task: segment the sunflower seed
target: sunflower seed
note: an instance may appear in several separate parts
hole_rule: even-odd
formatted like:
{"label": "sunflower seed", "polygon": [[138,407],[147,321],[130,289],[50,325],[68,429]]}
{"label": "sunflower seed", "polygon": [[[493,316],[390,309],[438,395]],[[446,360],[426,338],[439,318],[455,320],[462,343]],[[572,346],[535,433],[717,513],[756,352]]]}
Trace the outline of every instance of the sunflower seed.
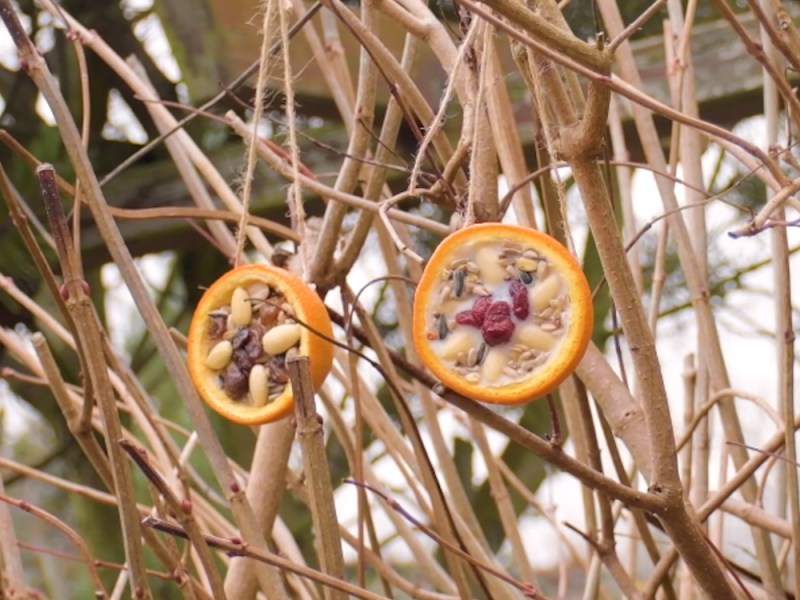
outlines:
{"label": "sunflower seed", "polygon": [[556,310],[551,307],[540,312],[536,315],[539,319],[544,320],[548,320],[551,318],[555,311]]}
{"label": "sunflower seed", "polygon": [[223,337],[226,339],[230,339],[235,334],[238,329],[233,320],[233,316],[229,313],[226,320],[226,329],[225,333]]}
{"label": "sunflower seed", "polygon": [[549,266],[545,260],[539,260],[536,271],[537,277],[542,280],[550,271]]}
{"label": "sunflower seed", "polygon": [[464,292],[465,288],[465,276],[466,274],[464,268],[459,268],[454,272],[453,277],[453,294],[456,298],[460,298]]}
{"label": "sunflower seed", "polygon": [[517,260],[516,265],[519,269],[523,271],[532,272],[536,271],[539,262],[533,259],[523,256]]}
{"label": "sunflower seed", "polygon": [[471,347],[467,353],[466,359],[466,363],[468,367],[474,367],[477,362],[477,353],[478,351],[475,347]]}
{"label": "sunflower seed", "polygon": [[440,314],[437,318],[437,331],[439,340],[443,340],[448,336],[449,330],[446,315]]}
{"label": "sunflower seed", "polygon": [[282,394],[283,394],[286,389],[288,384],[277,384],[275,385],[270,385],[269,389],[268,400],[273,401]]}
{"label": "sunflower seed", "polygon": [[486,355],[488,347],[485,342],[481,342],[477,352],[476,363],[478,366],[482,363]]}
{"label": "sunflower seed", "polygon": [[443,286],[439,295],[439,305],[441,305],[448,301],[451,297],[452,289],[450,285]]}

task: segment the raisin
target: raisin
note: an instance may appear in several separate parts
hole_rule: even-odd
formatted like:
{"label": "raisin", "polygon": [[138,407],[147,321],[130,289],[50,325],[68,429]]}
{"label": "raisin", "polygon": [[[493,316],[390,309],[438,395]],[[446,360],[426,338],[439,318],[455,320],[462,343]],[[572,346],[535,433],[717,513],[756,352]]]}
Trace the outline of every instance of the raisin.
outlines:
{"label": "raisin", "polygon": [[271,383],[286,384],[289,380],[288,370],[285,364],[285,360],[280,357],[272,357],[265,365],[269,370],[269,380]]}
{"label": "raisin", "polygon": [[222,338],[226,330],[228,314],[223,311],[213,312],[209,313],[208,329],[207,330],[209,338],[212,342]]}
{"label": "raisin", "polygon": [[261,342],[261,336],[263,333],[263,329],[259,327],[243,327],[233,336],[232,343],[234,348],[232,361],[243,370],[248,372],[259,357],[263,354],[263,350]]}
{"label": "raisin", "polygon": [[237,364],[232,362],[228,366],[221,374],[221,387],[228,396],[234,400],[241,400],[247,394],[249,382],[247,373],[240,368]]}
{"label": "raisin", "polygon": [[521,320],[524,320],[528,318],[530,309],[527,289],[525,285],[517,280],[513,280],[510,285],[510,294],[512,302],[512,311],[515,317]]}
{"label": "raisin", "polygon": [[263,302],[260,308],[259,315],[261,324],[268,328],[272,327],[277,323],[281,310],[280,306],[285,299],[281,296],[275,296]]}
{"label": "raisin", "polygon": [[489,346],[495,346],[509,341],[513,333],[515,327],[510,317],[511,311],[511,306],[507,303],[503,301],[491,302],[486,312],[481,328],[481,333],[485,342]]}

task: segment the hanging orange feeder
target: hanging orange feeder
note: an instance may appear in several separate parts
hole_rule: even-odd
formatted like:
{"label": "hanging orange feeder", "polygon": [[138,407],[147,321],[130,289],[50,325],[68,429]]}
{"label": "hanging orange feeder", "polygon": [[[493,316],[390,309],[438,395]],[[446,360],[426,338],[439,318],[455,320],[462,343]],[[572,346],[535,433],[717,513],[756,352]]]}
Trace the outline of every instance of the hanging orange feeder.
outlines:
{"label": "hanging orange feeder", "polygon": [[484,402],[503,404],[523,403],[541,397],[555,388],[573,371],[586,351],[593,326],[593,309],[590,289],[580,266],[564,246],[551,237],[532,229],[495,223],[471,225],[450,235],[437,247],[427,264],[416,290],[413,312],[413,337],[416,350],[422,361],[444,385],[465,396]]}
{"label": "hanging orange feeder", "polygon": [[289,271],[266,265],[249,265],[233,269],[214,282],[205,293],[198,304],[190,325],[188,339],[188,364],[191,377],[200,395],[212,409],[232,421],[242,424],[253,425],[275,421],[292,414],[294,402],[286,362],[287,353],[293,351],[309,357],[312,382],[318,389],[332,367],[333,348],[331,343],[313,332],[332,337],[332,326],[326,309],[320,297],[298,277]]}

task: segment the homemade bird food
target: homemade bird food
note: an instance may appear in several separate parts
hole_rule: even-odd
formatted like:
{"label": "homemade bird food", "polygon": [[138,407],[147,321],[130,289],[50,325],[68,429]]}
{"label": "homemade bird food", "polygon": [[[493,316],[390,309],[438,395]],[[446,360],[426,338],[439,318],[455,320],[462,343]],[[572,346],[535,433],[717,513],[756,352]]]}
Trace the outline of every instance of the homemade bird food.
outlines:
{"label": "homemade bird food", "polygon": [[315,388],[321,385],[331,368],[333,353],[332,344],[315,333],[331,338],[332,326],[326,309],[319,296],[299,278],[288,271],[267,265],[249,265],[233,269],[210,286],[199,302],[190,326],[188,340],[188,361],[191,377],[202,398],[216,411],[230,420],[244,424],[259,424],[277,420],[291,414],[294,402],[286,361],[292,351],[309,357],[311,376]]}
{"label": "homemade bird food", "polygon": [[451,234],[437,248],[426,266],[415,293],[413,330],[415,347],[422,360],[445,386],[479,401],[507,404],[526,402],[541,397],[556,387],[574,370],[587,348],[593,325],[591,294],[581,267],[564,247],[550,236],[523,227],[492,223],[474,225]]}

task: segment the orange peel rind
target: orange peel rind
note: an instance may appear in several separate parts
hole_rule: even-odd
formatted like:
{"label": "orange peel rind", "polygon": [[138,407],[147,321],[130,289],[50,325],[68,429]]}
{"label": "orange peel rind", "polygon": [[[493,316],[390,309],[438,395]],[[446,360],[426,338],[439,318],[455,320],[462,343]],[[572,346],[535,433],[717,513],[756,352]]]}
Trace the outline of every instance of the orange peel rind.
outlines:
{"label": "orange peel rind", "polygon": [[586,351],[593,327],[593,314],[591,292],[580,265],[563,245],[544,233],[515,225],[485,223],[470,226],[448,235],[435,250],[424,270],[415,293],[413,313],[413,341],[420,359],[445,386],[463,395],[479,401],[500,404],[518,404],[540,398],[555,388],[574,370]]}
{"label": "orange peel rind", "polygon": [[331,342],[313,332],[318,332],[328,338],[332,338],[332,325],[325,305],[316,293],[294,273],[268,265],[246,265],[231,270],[214,282],[206,291],[197,305],[189,328],[188,341],[188,365],[191,378],[201,397],[216,412],[234,422],[247,425],[257,425],[282,419],[293,412],[294,400],[285,365],[286,352],[290,349],[309,358],[311,378],[316,389],[322,384],[332,366],[333,348]]}

